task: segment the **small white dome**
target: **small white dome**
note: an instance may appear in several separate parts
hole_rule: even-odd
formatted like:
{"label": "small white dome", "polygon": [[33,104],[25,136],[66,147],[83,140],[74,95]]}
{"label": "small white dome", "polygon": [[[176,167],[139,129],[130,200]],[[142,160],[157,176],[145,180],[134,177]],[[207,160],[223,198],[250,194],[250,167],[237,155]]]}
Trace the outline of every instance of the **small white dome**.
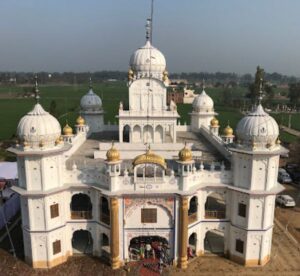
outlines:
{"label": "small white dome", "polygon": [[273,117],[272,117],[264,111],[263,107],[259,104],[254,112],[249,113],[248,115],[241,119],[237,125],[236,134],[238,139],[242,145],[248,145],[258,147],[264,147],[274,145],[279,134],[279,129],[278,125]]}
{"label": "small white dome", "polygon": [[149,72],[153,74],[159,73],[162,74],[166,68],[166,61],[164,55],[156,48],[152,46],[149,40],[148,39],[145,45],[134,52],[130,59],[130,65],[133,70],[139,73],[145,73],[147,74]]}
{"label": "small white dome", "polygon": [[102,110],[102,101],[100,97],[93,92],[92,88],[91,87],[87,94],[82,97],[80,103],[80,104],[82,111],[98,111]]}
{"label": "small white dome", "polygon": [[193,110],[195,112],[213,112],[214,110],[214,103],[211,97],[207,95],[205,91],[203,89],[202,93],[196,96],[192,104]]}
{"label": "small white dome", "polygon": [[43,109],[43,108],[38,102],[34,107],[32,111],[28,112],[19,122],[17,129],[17,134],[19,138],[22,142],[26,142],[29,147],[33,148],[37,148],[43,145],[43,147],[54,147],[56,142],[59,138],[61,134],[61,128],[59,123],[57,119]]}

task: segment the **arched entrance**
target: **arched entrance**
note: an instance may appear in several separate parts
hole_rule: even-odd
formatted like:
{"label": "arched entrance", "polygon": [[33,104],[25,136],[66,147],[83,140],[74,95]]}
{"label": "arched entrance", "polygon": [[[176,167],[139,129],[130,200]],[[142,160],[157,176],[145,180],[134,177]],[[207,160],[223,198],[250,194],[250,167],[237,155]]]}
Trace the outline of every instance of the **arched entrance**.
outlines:
{"label": "arched entrance", "polygon": [[148,125],[146,125],[145,127],[144,125],[143,132],[143,143],[152,143],[153,141],[153,130],[152,126]]}
{"label": "arched entrance", "polygon": [[129,125],[125,125],[123,129],[123,142],[130,142],[130,127]]}
{"label": "arched entrance", "polygon": [[110,257],[110,245],[108,236],[104,233],[103,232],[100,239],[101,243],[101,256],[106,258],[109,259]]}
{"label": "arched entrance", "polygon": [[198,201],[197,196],[194,196],[190,199],[188,213],[188,217],[189,223],[192,223],[196,221],[197,219],[198,203]]}
{"label": "arched entrance", "polygon": [[192,233],[189,237],[188,244],[189,244],[188,257],[192,257],[196,256],[197,252],[197,235],[196,233]]}
{"label": "arched entrance", "polygon": [[226,218],[226,206],[225,199],[223,195],[218,193],[211,193],[207,198],[205,205],[205,218],[208,219],[221,219]]}
{"label": "arched entrance", "polygon": [[130,260],[151,259],[158,259],[162,258],[163,262],[166,264],[170,264],[171,260],[170,255],[170,251],[169,244],[166,238],[165,238],[158,236],[139,236],[134,238],[133,237],[130,241],[129,248],[128,247],[129,252],[129,256]]}
{"label": "arched entrance", "polygon": [[71,213],[71,218],[74,219],[92,219],[92,204],[89,196],[85,194],[81,193],[80,193],[72,196],[71,205],[70,203]]}
{"label": "arched entrance", "polygon": [[224,233],[218,230],[209,230],[211,231],[207,231],[204,240],[204,250],[205,254],[211,254],[224,255]]}
{"label": "arched entrance", "polygon": [[73,233],[72,242],[73,254],[92,254],[93,252],[93,241],[91,233],[87,230],[78,230]]}
{"label": "arched entrance", "polygon": [[100,199],[100,221],[106,223],[108,225],[110,225],[110,214],[109,203],[107,198],[102,196]]}
{"label": "arched entrance", "polygon": [[137,143],[142,141],[141,136],[141,127],[139,125],[135,125],[133,128],[132,142]]}
{"label": "arched entrance", "polygon": [[159,126],[156,126],[154,136],[154,142],[157,143],[162,143],[163,141],[163,127],[161,125],[157,125]]}

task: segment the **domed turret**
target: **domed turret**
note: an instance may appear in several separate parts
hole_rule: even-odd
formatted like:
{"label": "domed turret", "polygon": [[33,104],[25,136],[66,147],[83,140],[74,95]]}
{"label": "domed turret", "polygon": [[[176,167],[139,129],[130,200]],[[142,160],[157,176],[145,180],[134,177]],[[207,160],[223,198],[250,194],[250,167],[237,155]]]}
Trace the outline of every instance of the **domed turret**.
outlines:
{"label": "domed turret", "polygon": [[80,126],[81,126],[85,125],[85,121],[83,117],[81,116],[79,116],[76,120],[76,124]]}
{"label": "domed turret", "polygon": [[82,97],[80,102],[80,106],[83,112],[84,111],[98,111],[102,110],[102,101],[100,97],[94,93],[94,91],[90,88],[87,94]]}
{"label": "domed turret", "polygon": [[114,143],[112,143],[112,147],[108,150],[106,154],[107,160],[107,162],[118,162],[120,159],[120,155],[119,151],[115,148]]}
{"label": "domed turret", "polygon": [[219,125],[219,120],[218,119],[214,117],[210,122],[211,126],[214,127],[218,127]]}
{"label": "domed turret", "polygon": [[246,146],[251,146],[259,148],[269,147],[275,144],[279,134],[279,129],[278,125],[275,120],[275,119],[265,112],[261,104],[259,104],[255,110],[255,111],[250,113],[246,116],[240,120],[237,126],[236,131],[237,138],[240,144]]}
{"label": "domed turret", "polygon": [[55,147],[55,142],[60,136],[61,132],[61,128],[59,123],[56,118],[44,110],[42,106],[38,102],[32,110],[25,115],[19,122],[17,129],[17,134],[20,140],[28,147],[35,148],[39,148],[42,144],[44,148],[45,147]]}
{"label": "domed turret", "polygon": [[233,134],[233,130],[229,125],[229,124],[224,128],[223,132],[224,136],[232,136]]}
{"label": "domed turret", "polygon": [[195,112],[213,112],[214,110],[214,103],[211,97],[207,95],[204,89],[203,89],[202,93],[195,97],[195,98],[192,104],[193,110]]}
{"label": "domed turret", "polygon": [[179,159],[179,161],[184,162],[192,161],[193,160],[192,157],[192,152],[188,147],[187,149],[186,143],[184,147],[184,148],[180,150],[178,155]]}
{"label": "domed turret", "polygon": [[68,124],[67,122],[63,129],[63,135],[68,136],[74,135],[73,134],[73,130]]}

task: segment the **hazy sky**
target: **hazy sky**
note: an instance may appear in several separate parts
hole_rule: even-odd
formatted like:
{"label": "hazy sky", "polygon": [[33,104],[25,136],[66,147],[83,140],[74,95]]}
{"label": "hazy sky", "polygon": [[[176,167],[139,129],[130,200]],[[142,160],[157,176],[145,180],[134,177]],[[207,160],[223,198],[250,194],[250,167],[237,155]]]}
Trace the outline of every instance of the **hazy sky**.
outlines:
{"label": "hazy sky", "polygon": [[[254,73],[257,65],[261,65],[268,72],[278,72],[300,76],[300,0],[155,0],[153,44],[163,52],[167,60],[167,65],[170,72],[198,72],[202,71],[213,72],[217,71],[243,73]],[[144,44],[145,38],[145,21],[150,13],[150,0],[0,0],[0,71],[8,70],[25,71],[86,71],[109,70],[127,70],[130,56],[135,49]]]}

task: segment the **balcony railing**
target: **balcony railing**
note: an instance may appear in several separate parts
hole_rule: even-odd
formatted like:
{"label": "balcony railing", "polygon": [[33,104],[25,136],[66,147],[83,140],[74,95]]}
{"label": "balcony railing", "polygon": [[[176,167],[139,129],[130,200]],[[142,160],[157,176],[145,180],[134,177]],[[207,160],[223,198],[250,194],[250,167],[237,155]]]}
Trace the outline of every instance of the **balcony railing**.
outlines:
{"label": "balcony railing", "polygon": [[193,213],[189,215],[188,218],[188,223],[190,224],[196,221],[197,219],[197,213]]}
{"label": "balcony railing", "polygon": [[71,219],[92,219],[92,210],[88,211],[75,211],[71,210]]}
{"label": "balcony railing", "polygon": [[100,221],[101,221],[106,224],[109,225],[110,225],[110,215],[109,214],[101,213],[100,217]]}
{"label": "balcony railing", "polygon": [[205,218],[208,219],[222,219],[226,218],[226,213],[225,211],[217,210],[206,210],[205,213]]}

